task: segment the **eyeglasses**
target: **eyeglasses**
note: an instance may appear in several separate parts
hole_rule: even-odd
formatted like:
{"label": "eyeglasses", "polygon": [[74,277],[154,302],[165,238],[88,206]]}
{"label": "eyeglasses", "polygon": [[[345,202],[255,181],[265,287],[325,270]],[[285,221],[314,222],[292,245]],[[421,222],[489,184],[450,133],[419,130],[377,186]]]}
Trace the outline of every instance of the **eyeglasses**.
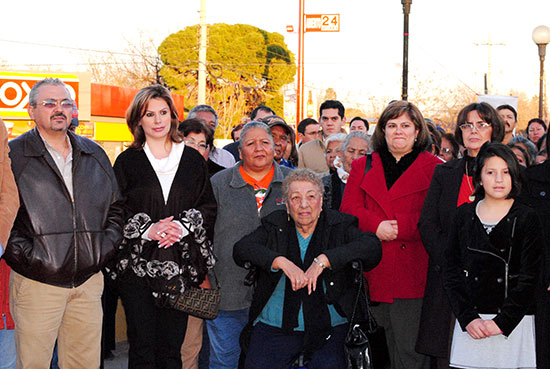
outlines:
{"label": "eyeglasses", "polygon": [[447,153],[452,153],[452,150],[449,148],[441,148],[440,152],[442,153],[449,154]]}
{"label": "eyeglasses", "polygon": [[59,105],[62,109],[69,109],[74,107],[74,102],[71,100],[67,99],[59,101],[58,100],[50,99],[46,99],[39,104],[43,106],[50,109],[54,108]]}
{"label": "eyeglasses", "polygon": [[184,143],[189,146],[196,148],[198,150],[205,151],[209,148],[208,147],[206,144],[202,143],[196,143],[195,141],[189,140],[185,140]]}
{"label": "eyeglasses", "polygon": [[491,124],[490,124],[486,122],[482,122],[478,123],[465,123],[459,126],[462,131],[465,132],[470,132],[472,131],[474,127],[479,131],[483,131],[491,127]]}
{"label": "eyeglasses", "polygon": [[322,134],[322,130],[317,130],[319,131],[305,132],[304,135],[311,136],[318,136]]}

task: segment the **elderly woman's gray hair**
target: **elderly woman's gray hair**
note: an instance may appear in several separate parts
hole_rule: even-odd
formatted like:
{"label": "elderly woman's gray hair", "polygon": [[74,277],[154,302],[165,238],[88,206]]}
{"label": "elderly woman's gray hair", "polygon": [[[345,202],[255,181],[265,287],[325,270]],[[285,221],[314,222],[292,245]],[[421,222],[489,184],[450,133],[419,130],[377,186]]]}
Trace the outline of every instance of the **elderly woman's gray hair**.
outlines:
{"label": "elderly woman's gray hair", "polygon": [[292,171],[286,176],[283,182],[282,189],[284,199],[288,200],[290,186],[293,182],[300,181],[305,182],[309,182],[315,185],[319,190],[321,197],[324,193],[324,188],[321,175],[317,173],[310,169],[305,168],[301,168]]}
{"label": "elderly woman's gray hair", "polygon": [[239,148],[243,149],[242,148],[243,143],[248,132],[252,129],[258,128],[263,129],[267,133],[272,144],[273,144],[272,132],[268,125],[262,122],[256,121],[252,121],[246,124],[245,124],[241,131],[241,133],[239,141]]}
{"label": "elderly woman's gray hair", "polygon": [[342,142],[346,140],[347,134],[343,133],[336,133],[327,137],[327,138],[324,143],[325,145],[326,148],[330,142]]}
{"label": "elderly woman's gray hair", "polygon": [[352,139],[354,138],[358,138],[364,140],[368,147],[370,148],[370,145],[369,138],[368,134],[362,131],[354,131],[349,134],[348,134],[343,143],[341,146],[341,152],[345,152],[349,146]]}

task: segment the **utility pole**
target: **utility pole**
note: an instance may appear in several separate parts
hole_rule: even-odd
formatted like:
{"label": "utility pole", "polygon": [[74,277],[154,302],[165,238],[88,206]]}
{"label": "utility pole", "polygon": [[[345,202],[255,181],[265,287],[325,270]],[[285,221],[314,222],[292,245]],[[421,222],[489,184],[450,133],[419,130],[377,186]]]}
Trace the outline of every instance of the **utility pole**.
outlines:
{"label": "utility pole", "polygon": [[199,55],[198,76],[198,104],[205,104],[206,100],[206,74],[207,52],[207,35],[206,12],[206,0],[201,0],[200,15]]}
{"label": "utility pole", "polygon": [[296,127],[302,119],[304,115],[303,93],[304,89],[304,35],[305,31],[304,18],[305,0],[299,0],[299,14],[298,33],[299,37],[298,60],[297,80],[296,103],[296,115]]}
{"label": "utility pole", "polygon": [[490,94],[492,85],[491,84],[491,72],[492,46],[505,46],[505,44],[503,43],[492,43],[489,35],[488,40],[486,43],[475,43],[476,46],[487,46],[488,48],[488,67],[487,72],[484,77],[484,86],[485,94]]}

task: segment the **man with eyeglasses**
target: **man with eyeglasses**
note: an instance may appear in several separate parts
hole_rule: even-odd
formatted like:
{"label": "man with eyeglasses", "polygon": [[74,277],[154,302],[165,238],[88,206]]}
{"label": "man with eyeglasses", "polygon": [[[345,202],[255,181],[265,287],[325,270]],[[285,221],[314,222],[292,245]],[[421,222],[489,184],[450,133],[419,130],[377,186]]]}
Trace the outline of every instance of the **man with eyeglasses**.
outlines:
{"label": "man with eyeglasses", "polygon": [[336,133],[341,133],[346,121],[345,116],[345,109],[342,103],[336,100],[327,100],[321,104],[319,111],[320,115],[319,122],[322,128],[323,138],[317,139],[304,144],[300,147],[299,154],[299,160],[298,167],[311,169],[318,173],[325,173],[329,171],[325,158],[325,148],[322,140]]}
{"label": "man with eyeglasses", "polygon": [[297,145],[298,149],[304,144],[313,140],[319,139],[321,137],[322,133],[321,127],[319,123],[315,119],[311,118],[304,119],[298,124],[297,129],[298,133],[298,137],[300,141]]}
{"label": "man with eyeglasses", "polygon": [[57,338],[59,362],[61,368],[99,368],[102,321],[101,298],[104,278],[100,270],[112,256],[122,237],[122,210],[118,203],[120,196],[116,179],[107,155],[99,145],[68,130],[72,117],[74,103],[66,85],[59,79],[47,78],[36,83],[30,91],[28,111],[30,117],[35,123],[35,128],[10,142],[12,168],[19,191],[21,205],[9,239],[4,257],[12,270],[10,278],[10,309],[15,322],[15,336],[19,369],[49,369],[53,349]]}

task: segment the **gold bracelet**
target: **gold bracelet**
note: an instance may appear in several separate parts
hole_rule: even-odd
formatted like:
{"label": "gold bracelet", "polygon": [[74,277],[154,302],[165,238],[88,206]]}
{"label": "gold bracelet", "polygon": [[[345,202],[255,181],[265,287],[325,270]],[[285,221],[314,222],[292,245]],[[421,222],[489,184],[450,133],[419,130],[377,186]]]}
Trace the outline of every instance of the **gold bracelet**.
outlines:
{"label": "gold bracelet", "polygon": [[316,258],[314,258],[313,261],[324,269],[326,268],[325,264],[320,261]]}

